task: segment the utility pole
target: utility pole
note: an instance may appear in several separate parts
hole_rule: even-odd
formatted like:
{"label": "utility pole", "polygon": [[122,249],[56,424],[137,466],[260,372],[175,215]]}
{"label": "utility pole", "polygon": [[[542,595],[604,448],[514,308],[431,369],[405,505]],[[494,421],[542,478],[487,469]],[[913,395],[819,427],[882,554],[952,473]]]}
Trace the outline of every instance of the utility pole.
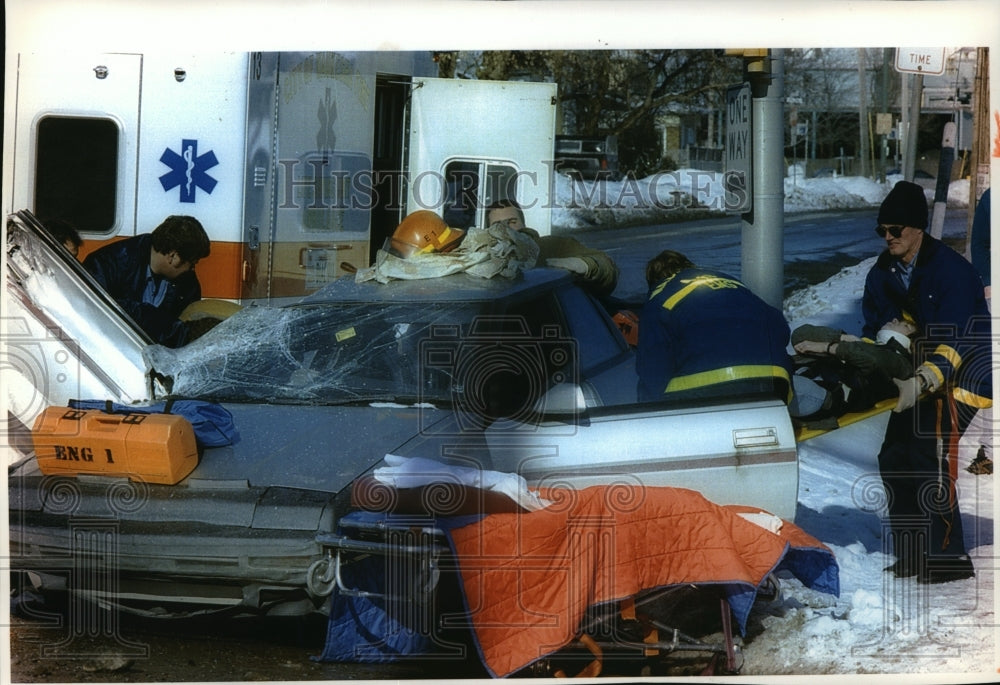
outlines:
{"label": "utility pole", "polygon": [[782,309],[784,290],[783,238],[784,184],[784,55],[782,49],[744,49],[740,50],[726,50],[726,54],[742,56],[744,61],[744,79],[750,86],[752,106],[752,206],[742,213],[742,226],[741,279],[756,294],[774,307]]}
{"label": "utility pole", "polygon": [[903,74],[902,116],[903,158],[902,170],[905,181],[913,181],[914,176],[920,114],[922,100],[923,74]]}
{"label": "utility pole", "polygon": [[865,48],[857,48],[858,62],[859,94],[859,151],[860,163],[860,176],[867,178],[869,174],[868,163],[870,153],[868,107],[867,103],[868,87],[866,75],[866,61]]}
{"label": "utility pole", "polygon": [[[882,113],[889,114],[889,121],[891,129],[891,116],[888,104],[888,94],[890,79],[890,65],[892,61],[892,48],[883,48],[882,64],[880,71],[879,106],[878,112]],[[885,182],[887,167],[887,149],[886,134],[882,134],[880,138],[880,168],[878,178],[879,182]]]}

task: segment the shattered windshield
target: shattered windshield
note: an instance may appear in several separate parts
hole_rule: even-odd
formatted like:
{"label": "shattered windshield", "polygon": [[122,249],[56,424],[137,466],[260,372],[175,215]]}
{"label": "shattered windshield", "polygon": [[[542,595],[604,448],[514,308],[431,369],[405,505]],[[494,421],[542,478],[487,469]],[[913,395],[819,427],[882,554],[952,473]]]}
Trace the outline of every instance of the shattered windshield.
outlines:
{"label": "shattered windshield", "polygon": [[289,402],[322,404],[367,401],[450,402],[452,370],[447,349],[458,343],[477,313],[476,303],[390,302],[376,303],[316,303],[284,308],[255,306],[244,309],[186,347],[172,349],[153,344],[143,352],[149,369],[161,378],[171,395],[234,402]]}

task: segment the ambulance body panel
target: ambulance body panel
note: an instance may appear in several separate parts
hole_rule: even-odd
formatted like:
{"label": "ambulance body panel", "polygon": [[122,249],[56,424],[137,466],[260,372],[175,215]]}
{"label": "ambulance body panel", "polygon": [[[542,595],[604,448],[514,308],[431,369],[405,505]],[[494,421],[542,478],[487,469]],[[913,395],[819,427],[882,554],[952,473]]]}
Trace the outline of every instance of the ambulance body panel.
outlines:
{"label": "ambulance body panel", "polygon": [[[431,78],[437,71],[430,52],[313,52],[70,54],[56,52],[17,55],[13,170],[5,190],[7,214],[26,208],[42,221],[62,217],[75,225],[84,239],[80,259],[108,242],[152,231],[167,215],[195,215],[212,240],[212,254],[197,266],[204,297],[239,301],[284,301],[311,293],[337,277],[366,267],[405,214],[429,208],[451,221],[485,223],[487,204],[500,196],[517,198],[526,208],[529,224],[543,234],[550,232],[549,197],[556,108],[554,84],[471,81]],[[455,198],[471,206],[472,212],[455,211]],[[457,195],[449,185],[456,178],[465,185]]]}

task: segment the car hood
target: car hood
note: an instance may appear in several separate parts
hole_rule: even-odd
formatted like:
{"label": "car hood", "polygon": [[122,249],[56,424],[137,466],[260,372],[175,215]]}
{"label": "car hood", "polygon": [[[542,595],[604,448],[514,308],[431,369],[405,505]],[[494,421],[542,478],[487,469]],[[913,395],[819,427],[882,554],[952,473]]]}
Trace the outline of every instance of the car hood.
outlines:
{"label": "car hood", "polygon": [[[163,395],[164,389],[151,379],[145,358],[153,342],[104,291],[71,255],[60,247],[30,212],[22,211],[7,217],[8,291],[17,310],[5,315],[24,318],[23,335],[44,358],[47,344],[54,347],[48,356],[57,359],[69,358],[70,380],[59,387],[50,379],[58,369],[26,367],[22,375],[35,384],[31,391],[43,395],[29,407],[36,413],[19,417],[29,427],[40,406],[65,405],[75,399],[111,399],[127,404],[141,405]],[[336,493],[381,459],[450,413],[427,404],[409,405],[387,402],[356,402],[340,405],[285,404],[263,400],[255,403],[224,403],[240,436],[231,446],[204,449],[196,469],[182,482],[197,488],[281,487]],[[28,343],[18,343],[18,349],[29,349]],[[21,330],[8,324],[11,334]],[[39,330],[52,338],[43,340]]]}
{"label": "car hood", "polygon": [[260,404],[224,404],[232,415],[239,437],[232,446],[205,449],[194,471],[183,482],[189,485],[218,485],[225,482],[244,483],[251,487],[283,487],[337,493],[378,462],[388,453],[392,453],[449,413],[426,405],[408,406],[389,403],[372,403],[346,406],[315,406]]}

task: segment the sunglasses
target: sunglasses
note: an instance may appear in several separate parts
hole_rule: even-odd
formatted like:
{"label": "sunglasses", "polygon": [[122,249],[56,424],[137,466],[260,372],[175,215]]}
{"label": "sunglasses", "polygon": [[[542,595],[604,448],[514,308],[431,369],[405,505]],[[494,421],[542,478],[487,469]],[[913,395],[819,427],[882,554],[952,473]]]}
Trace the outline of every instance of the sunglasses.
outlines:
{"label": "sunglasses", "polygon": [[875,231],[880,237],[884,238],[888,232],[893,238],[900,238],[905,226],[901,225],[880,225],[875,226]]}

